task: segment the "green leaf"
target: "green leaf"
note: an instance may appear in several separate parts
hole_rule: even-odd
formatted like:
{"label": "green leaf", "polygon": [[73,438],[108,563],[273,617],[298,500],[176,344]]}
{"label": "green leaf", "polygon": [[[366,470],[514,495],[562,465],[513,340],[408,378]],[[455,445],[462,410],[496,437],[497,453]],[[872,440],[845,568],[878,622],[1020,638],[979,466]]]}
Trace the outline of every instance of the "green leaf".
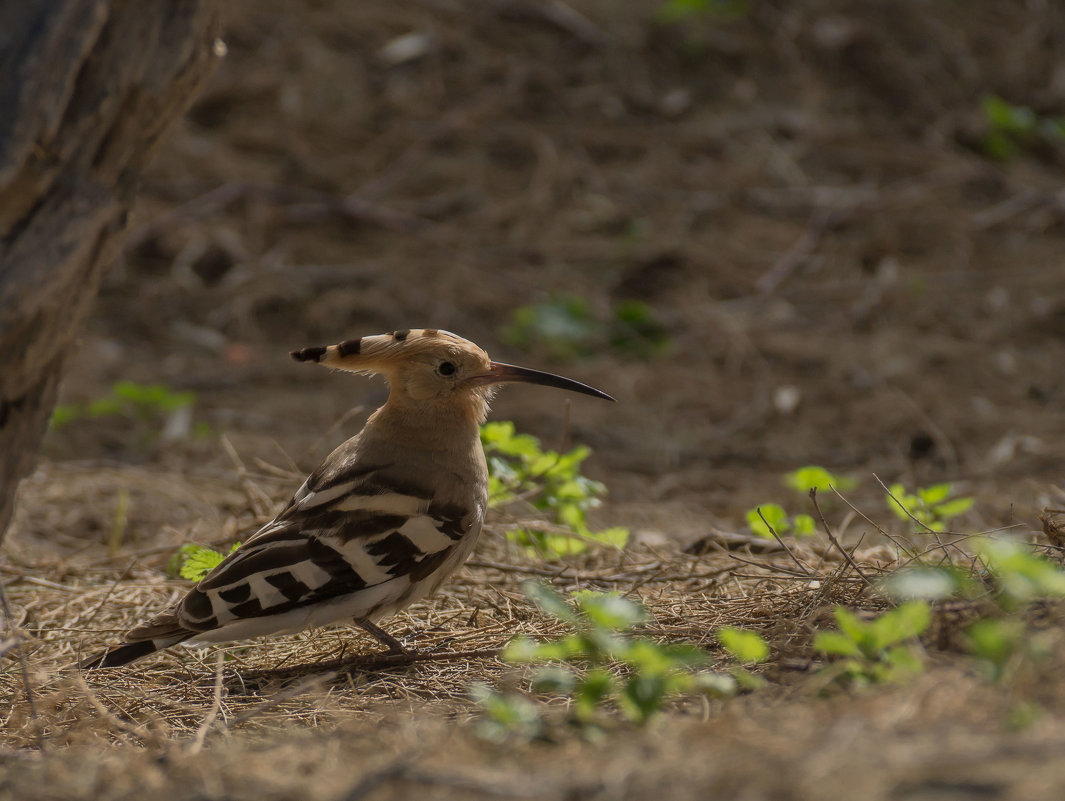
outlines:
{"label": "green leaf", "polygon": [[984,97],[982,101],[982,108],[991,128],[1002,133],[1023,134],[1030,134],[1036,126],[1038,118],[1034,111],[1027,107],[1014,105],[997,96],[990,95]]}
{"label": "green leaf", "polygon": [[670,344],[669,330],[648,304],[639,300],[626,300],[618,304],[613,310],[614,318],[608,327],[608,337],[610,345],[615,351],[639,358],[651,358],[666,350]]}
{"label": "green leaf", "polygon": [[732,627],[724,627],[717,632],[717,639],[733,658],[744,664],[756,664],[764,662],[769,656],[769,646],[759,634]]}
{"label": "green leaf", "polygon": [[58,429],[82,417],[84,413],[80,407],[72,404],[68,405],[61,404],[54,408],[50,424],[52,428]]}
{"label": "green leaf", "polygon": [[588,550],[588,545],[580,539],[569,535],[548,533],[544,535],[542,542],[543,555],[551,560],[582,553]]}
{"label": "green leaf", "polygon": [[974,504],[974,499],[970,497],[954,499],[938,505],[934,510],[936,516],[943,520],[948,520],[965,513],[971,509]]}
{"label": "green leaf", "polygon": [[585,552],[592,545],[624,546],[628,539],[628,530],[616,526],[597,533],[589,531],[586,520],[586,511],[600,504],[600,497],[606,493],[606,486],[579,474],[580,464],[592,453],[587,446],[577,446],[564,454],[542,450],[537,438],[516,434],[512,422],[500,421],[482,425],[481,436],[489,472],[489,502],[492,507],[518,499],[547,514],[555,524],[566,528],[569,532],[517,529],[507,532],[508,539],[522,546],[529,556],[553,560]]}
{"label": "green leaf", "polygon": [[940,568],[926,568],[922,567],[898,570],[890,574],[880,585],[888,595],[894,598],[911,599],[938,600],[951,597],[962,589],[962,585],[957,574],[951,570]]}
{"label": "green leaf", "polygon": [[1027,632],[1027,627],[1023,620],[1003,620],[987,618],[975,622],[966,629],[967,646],[971,653],[998,666],[1004,665],[1019,648]]}
{"label": "green leaf", "polygon": [[852,657],[860,657],[862,652],[856,641],[839,632],[829,631],[818,633],[813,642],[813,648],[825,654]]}
{"label": "green leaf", "polygon": [[656,15],[660,21],[668,23],[684,23],[691,22],[693,18],[704,17],[721,23],[743,18],[749,14],[751,9],[750,0],[668,0],[657,10]]}
{"label": "green leaf", "polygon": [[577,686],[574,699],[575,703],[575,710],[579,718],[585,720],[591,719],[600,704],[614,692],[615,682],[614,676],[607,670],[602,668],[596,668],[588,671],[584,678]]}
{"label": "green leaf", "polygon": [[628,630],[648,619],[647,611],[640,605],[613,593],[585,593],[577,598],[577,605],[594,624],[613,630]]}
{"label": "green leaf", "polygon": [[570,635],[554,640],[539,642],[522,635],[518,635],[505,646],[502,656],[505,661],[516,663],[527,663],[551,661],[561,662],[585,656],[588,649],[584,640],[576,635]]}
{"label": "green leaf", "polygon": [[630,641],[623,660],[633,668],[636,673],[648,675],[663,675],[672,671],[679,667],[677,662],[665,647],[647,639],[640,639]]}
{"label": "green leaf", "polygon": [[591,318],[590,308],[586,300],[574,294],[553,294],[548,301],[534,305],[520,307],[512,313],[510,323],[500,331],[501,337],[507,344],[525,350],[540,348],[552,358],[563,361],[586,355],[589,351],[595,335],[595,325]]}
{"label": "green leaf", "polygon": [[832,487],[843,490],[852,488],[857,484],[854,479],[846,476],[834,474],[821,466],[809,465],[785,475],[784,480],[786,485],[802,493],[808,493],[812,488],[820,492],[830,491]]}
{"label": "green leaf", "polygon": [[671,661],[675,669],[680,670],[704,665],[708,661],[709,657],[706,651],[696,646],[683,644],[675,644],[663,645],[655,643],[657,647],[663,650]]}
{"label": "green leaf", "polygon": [[[178,576],[191,581],[199,582],[212,570],[225,559],[225,555],[214,550],[193,544],[186,544],[180,548],[177,554],[178,564]],[[232,548],[230,553],[236,550],[240,543],[236,543]]]}
{"label": "green leaf", "polygon": [[857,643],[862,641],[867,635],[869,629],[869,625],[861,620],[854,614],[844,607],[840,606],[836,606],[834,610],[834,616],[841,631],[852,640]]}
{"label": "green leaf", "polygon": [[578,505],[572,504],[563,504],[558,507],[558,516],[559,522],[576,532],[582,532],[586,529],[584,512]]}
{"label": "green leaf", "polygon": [[630,533],[627,528],[619,527],[612,527],[596,532],[590,532],[585,535],[588,538],[600,543],[620,549],[624,548],[627,544],[629,539]]}
{"label": "green leaf", "polygon": [[1065,573],[1060,568],[1016,541],[1005,539],[984,539],[976,542],[973,547],[989,566],[1002,593],[1014,602],[1026,602],[1039,598],[1065,596]]}
{"label": "green leaf", "polygon": [[924,666],[922,661],[912,648],[900,645],[893,648],[887,653],[887,660],[893,670],[886,678],[892,681],[897,681],[923,672]]}
{"label": "green leaf", "polygon": [[587,650],[588,656],[593,661],[605,661],[611,659],[625,661],[628,657],[628,653],[633,644],[633,639],[602,627],[592,627],[583,634],[581,640]]}
{"label": "green leaf", "polygon": [[565,695],[572,693],[576,685],[576,677],[571,669],[559,666],[551,666],[540,669],[533,678],[531,685],[532,692]]}
{"label": "green leaf", "polygon": [[478,725],[478,734],[494,741],[502,741],[512,734],[516,734],[529,738],[537,736],[542,728],[538,707],[527,699],[517,696],[505,696],[493,690],[486,685],[478,683],[470,686],[470,696],[486,715],[486,719]]}
{"label": "green leaf", "polygon": [[645,725],[654,715],[660,711],[668,688],[666,678],[659,674],[638,673],[630,677],[624,686],[618,700],[622,710],[630,720],[638,725]]}
{"label": "green leaf", "polygon": [[634,638],[627,641],[628,646],[620,657],[634,672],[652,674],[676,674],[685,673],[689,668],[705,664],[708,658],[706,652],[696,647],[680,645],[663,645],[647,638]]}
{"label": "green leaf", "polygon": [[1022,701],[1011,707],[1008,711],[1006,717],[1007,726],[1016,731],[1025,729],[1031,726],[1039,720],[1044,713],[1042,708],[1036,703]]}
{"label": "green leaf", "polygon": [[928,603],[921,601],[911,601],[883,614],[869,624],[869,631],[873,638],[873,647],[880,650],[917,636],[926,630],[931,621],[931,611]]}
{"label": "green leaf", "polygon": [[942,483],[924,488],[918,488],[917,493],[918,497],[925,506],[934,506],[945,501],[949,496],[953,486],[949,483]]}
{"label": "green leaf", "polygon": [[524,635],[515,635],[504,647],[501,655],[504,661],[521,663],[535,661],[539,658],[539,643]]}
{"label": "green leaf", "polygon": [[122,406],[118,401],[113,398],[108,397],[94,400],[90,403],[87,410],[90,417],[97,418],[118,415],[122,413]]}
{"label": "green leaf", "polygon": [[556,592],[545,584],[530,579],[521,584],[524,593],[532,602],[544,612],[564,622],[571,623],[576,622],[576,614],[570,605]]}
{"label": "green leaf", "polygon": [[736,666],[732,668],[730,672],[735,679],[739,688],[746,691],[753,691],[761,689],[767,684],[766,680],[762,677],[751,672],[741,667]]}
{"label": "green leaf", "polygon": [[816,533],[816,524],[814,518],[809,515],[803,514],[799,514],[794,517],[792,521],[792,527],[794,536],[799,537],[806,537],[811,536]]}
{"label": "green leaf", "polygon": [[[912,513],[913,509],[917,505],[918,499],[907,494],[904,486],[901,483],[891,484],[889,491],[890,495],[885,498],[888,507],[896,517],[904,520],[908,520],[910,515],[906,512]],[[901,503],[904,508],[899,508]]]}
{"label": "green leaf", "polygon": [[769,526],[779,534],[785,533],[788,529],[787,514],[781,505],[769,503],[750,510],[745,514],[749,527],[754,534],[771,540],[773,536]]}

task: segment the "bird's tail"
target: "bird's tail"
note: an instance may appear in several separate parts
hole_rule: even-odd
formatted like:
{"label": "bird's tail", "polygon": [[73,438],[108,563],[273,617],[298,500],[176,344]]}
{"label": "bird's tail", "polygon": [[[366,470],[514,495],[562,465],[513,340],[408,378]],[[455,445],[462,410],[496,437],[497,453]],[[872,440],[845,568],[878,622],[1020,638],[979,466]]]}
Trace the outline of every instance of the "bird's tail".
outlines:
{"label": "bird's tail", "polygon": [[160,615],[147,624],[131,631],[127,636],[127,641],[104,650],[87,659],[80,661],[78,667],[83,670],[121,666],[170,647],[193,637],[197,632],[182,627],[173,613],[168,612]]}

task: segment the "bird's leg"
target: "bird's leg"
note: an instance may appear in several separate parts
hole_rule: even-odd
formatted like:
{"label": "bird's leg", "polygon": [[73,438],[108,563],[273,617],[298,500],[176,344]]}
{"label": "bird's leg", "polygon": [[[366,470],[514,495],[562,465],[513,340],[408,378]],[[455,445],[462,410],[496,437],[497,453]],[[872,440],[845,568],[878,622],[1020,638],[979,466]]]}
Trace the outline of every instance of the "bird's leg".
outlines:
{"label": "bird's leg", "polygon": [[389,634],[381,628],[369,620],[364,618],[354,618],[354,622],[383,645],[388,648],[387,654],[408,654],[408,651],[401,642]]}

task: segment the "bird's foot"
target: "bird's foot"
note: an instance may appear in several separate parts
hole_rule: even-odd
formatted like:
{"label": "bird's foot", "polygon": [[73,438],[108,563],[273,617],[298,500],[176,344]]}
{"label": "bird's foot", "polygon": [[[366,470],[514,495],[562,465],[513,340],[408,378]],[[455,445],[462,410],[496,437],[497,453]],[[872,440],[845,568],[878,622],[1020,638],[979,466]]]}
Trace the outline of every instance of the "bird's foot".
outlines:
{"label": "bird's foot", "polygon": [[384,654],[389,656],[410,655],[418,653],[417,649],[409,649],[403,645],[400,641],[369,620],[356,617],[355,622],[369,634],[387,648]]}

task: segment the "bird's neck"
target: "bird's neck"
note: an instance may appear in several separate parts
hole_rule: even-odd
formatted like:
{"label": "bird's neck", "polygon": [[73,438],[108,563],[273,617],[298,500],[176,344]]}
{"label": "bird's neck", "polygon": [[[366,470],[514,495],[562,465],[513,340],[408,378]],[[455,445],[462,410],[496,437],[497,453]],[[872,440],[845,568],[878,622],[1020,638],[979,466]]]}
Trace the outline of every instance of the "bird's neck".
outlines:
{"label": "bird's neck", "polygon": [[487,410],[485,401],[472,404],[465,404],[404,401],[393,394],[386,403],[369,418],[366,425],[367,430],[383,435],[395,443],[414,448],[435,450],[468,449],[471,442],[479,443],[479,426]]}

